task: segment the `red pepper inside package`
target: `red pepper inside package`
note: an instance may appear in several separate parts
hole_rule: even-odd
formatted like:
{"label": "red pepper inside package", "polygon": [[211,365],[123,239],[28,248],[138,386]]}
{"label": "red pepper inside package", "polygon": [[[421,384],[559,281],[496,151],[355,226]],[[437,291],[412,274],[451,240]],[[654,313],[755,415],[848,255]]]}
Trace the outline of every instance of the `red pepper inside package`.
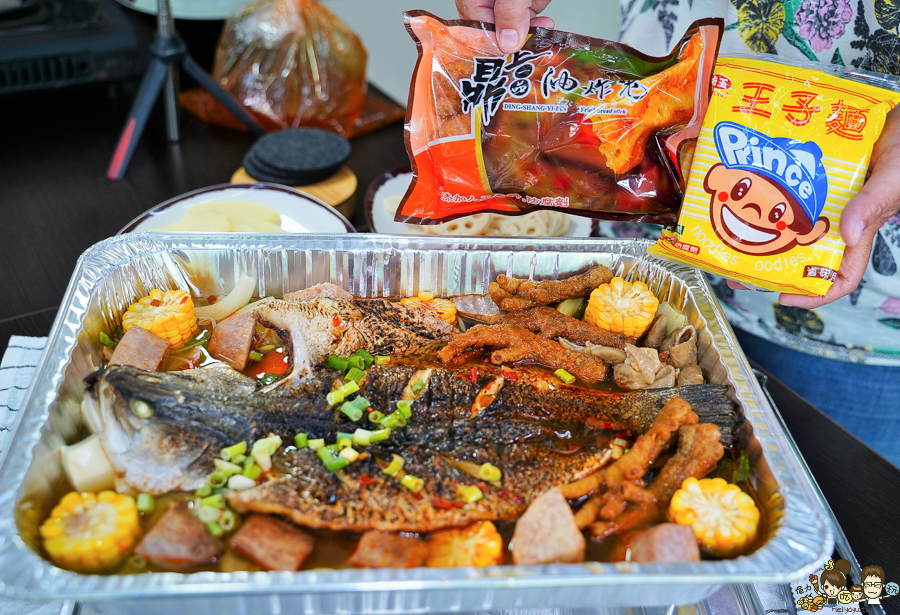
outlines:
{"label": "red pepper inside package", "polygon": [[415,177],[396,214],[397,222],[436,224],[480,212],[517,215],[540,209],[559,209],[574,214],[599,218],[675,224],[683,193],[681,168],[687,163],[700,130],[710,94],[710,79],[724,25],[720,18],[695,21],[667,57],[653,58],[622,44],[555,30],[533,29],[522,51],[507,55],[500,53],[493,24],[469,21],[444,21],[424,11],[405,12],[406,27],[418,45],[419,55],[407,109],[406,142]]}

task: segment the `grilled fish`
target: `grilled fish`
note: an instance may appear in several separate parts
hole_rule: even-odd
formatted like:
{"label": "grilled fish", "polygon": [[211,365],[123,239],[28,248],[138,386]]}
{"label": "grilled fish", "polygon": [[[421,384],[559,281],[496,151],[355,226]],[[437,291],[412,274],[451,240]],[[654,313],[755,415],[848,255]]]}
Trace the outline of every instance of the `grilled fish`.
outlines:
{"label": "grilled fish", "polygon": [[[723,434],[732,434],[739,418],[736,407],[726,396],[726,386],[706,385],[615,394],[549,383],[529,370],[503,368],[504,382],[492,403],[473,413],[473,399],[502,373],[498,367],[481,366],[473,382],[471,370],[421,369],[401,366],[370,367],[360,391],[377,411],[390,412],[414,378],[424,383],[407,426],[394,430],[389,439],[363,449],[370,454],[346,468],[344,479],[328,471],[311,450],[288,447],[297,432],[334,442],[336,434],[373,426],[365,421],[353,422],[336,409],[328,409],[325,398],[340,373],[321,368],[295,386],[265,391],[257,389],[257,382],[223,366],[176,372],[151,373],[127,366],[111,366],[89,382],[85,412],[93,414],[87,423],[102,426],[101,441],[113,464],[129,484],[147,493],[197,489],[205,483],[221,448],[243,440],[250,442],[274,432],[286,443],[274,460],[277,479],[228,496],[235,510],[279,513],[307,527],[353,531],[378,530],[422,532],[484,520],[500,520],[518,518],[531,500],[552,484],[571,482],[595,472],[608,460],[610,429],[643,433],[666,401],[677,395],[690,402],[702,422],[716,422]],[[452,506],[457,486],[479,482],[459,467],[468,462],[472,468],[489,461],[504,472],[500,486],[485,486],[483,499],[463,509]],[[412,493],[381,471],[378,461],[390,460],[393,453],[404,457],[406,472],[425,480],[424,496]]]}

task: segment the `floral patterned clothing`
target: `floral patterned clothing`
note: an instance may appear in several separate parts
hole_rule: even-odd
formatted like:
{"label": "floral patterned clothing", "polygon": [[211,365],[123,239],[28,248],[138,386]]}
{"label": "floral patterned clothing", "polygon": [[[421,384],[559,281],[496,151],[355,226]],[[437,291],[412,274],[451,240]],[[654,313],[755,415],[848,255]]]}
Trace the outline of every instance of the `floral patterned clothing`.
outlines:
{"label": "floral patterned clothing", "polygon": [[[723,16],[727,24],[719,54],[758,52],[775,54],[790,59],[831,63],[867,70],[900,75],[900,0],[622,0],[622,41],[652,55],[664,55],[693,20],[711,16]],[[775,343],[805,353],[838,360],[900,367],[900,214],[887,222],[876,235],[871,259],[861,285],[848,296],[813,311],[778,305],[776,293],[731,290],[722,278],[709,277],[732,325]],[[659,237],[660,226],[600,222],[601,237]]]}

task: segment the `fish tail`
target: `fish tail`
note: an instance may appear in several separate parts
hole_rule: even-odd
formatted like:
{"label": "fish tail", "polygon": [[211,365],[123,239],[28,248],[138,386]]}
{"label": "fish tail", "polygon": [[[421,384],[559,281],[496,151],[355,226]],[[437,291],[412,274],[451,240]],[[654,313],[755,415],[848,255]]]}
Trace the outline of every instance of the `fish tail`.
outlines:
{"label": "fish tail", "polygon": [[713,423],[720,429],[722,445],[729,446],[741,435],[741,428],[744,418],[739,406],[728,397],[728,387],[723,385],[700,384],[678,387],[673,390],[675,395],[687,401],[697,415],[699,423]]}

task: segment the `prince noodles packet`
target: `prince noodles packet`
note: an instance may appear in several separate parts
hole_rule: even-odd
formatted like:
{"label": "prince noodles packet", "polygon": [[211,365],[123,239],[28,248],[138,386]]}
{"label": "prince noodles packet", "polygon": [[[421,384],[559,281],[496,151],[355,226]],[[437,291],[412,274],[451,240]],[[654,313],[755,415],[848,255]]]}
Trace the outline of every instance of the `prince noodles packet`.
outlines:
{"label": "prince noodles packet", "polygon": [[886,113],[900,100],[898,93],[850,80],[819,70],[747,58],[719,58],[713,77],[713,94],[695,150],[684,201],[676,227],[664,229],[657,244],[649,249],[654,254],[695,266],[726,277],[775,291],[816,296],[824,295],[836,279],[844,249],[839,226],[842,208],[863,184],[874,145],[884,125]]}
{"label": "prince noodles packet", "polygon": [[407,108],[406,142],[415,178],[394,219],[401,222],[435,224],[483,211],[517,216],[538,209],[559,209],[578,215],[674,224],[682,195],[673,159],[679,142],[698,136],[709,94],[709,82],[723,26],[721,19],[695,21],[667,57],[653,58],[621,44],[555,30],[533,29],[522,51],[507,55],[500,53],[491,24],[471,21],[445,21],[421,10],[404,13],[407,29],[418,45],[419,55]]}

